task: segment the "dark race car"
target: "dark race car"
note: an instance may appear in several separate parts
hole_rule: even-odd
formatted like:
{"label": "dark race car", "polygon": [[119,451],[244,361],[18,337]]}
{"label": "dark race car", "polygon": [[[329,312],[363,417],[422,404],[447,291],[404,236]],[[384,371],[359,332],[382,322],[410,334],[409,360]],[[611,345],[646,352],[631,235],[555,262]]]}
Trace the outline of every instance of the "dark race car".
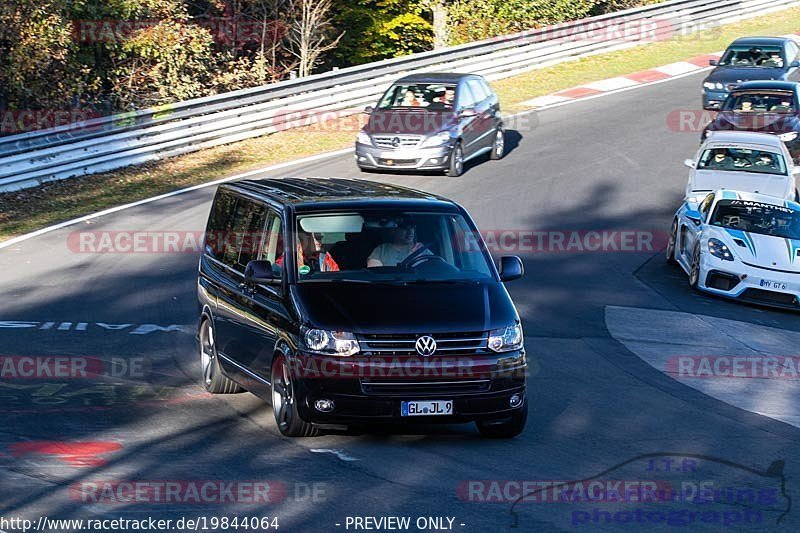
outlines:
{"label": "dark race car", "polygon": [[800,99],[799,84],[791,82],[769,81],[755,81],[743,83],[731,92],[723,104],[721,110],[705,128],[701,137],[701,142],[707,139],[711,131],[728,131],[737,130],[767,133],[779,136],[786,145],[795,162],[800,154],[800,143],[797,138],[800,133],[800,115],[798,111],[798,103]]}
{"label": "dark race car", "polygon": [[797,42],[790,38],[778,37],[748,37],[735,40],[726,50],[719,60],[710,60],[710,64],[715,67],[703,82],[703,108],[711,110],[720,108],[732,89],[742,82],[760,80],[800,81],[800,63],[798,59],[800,48]]}

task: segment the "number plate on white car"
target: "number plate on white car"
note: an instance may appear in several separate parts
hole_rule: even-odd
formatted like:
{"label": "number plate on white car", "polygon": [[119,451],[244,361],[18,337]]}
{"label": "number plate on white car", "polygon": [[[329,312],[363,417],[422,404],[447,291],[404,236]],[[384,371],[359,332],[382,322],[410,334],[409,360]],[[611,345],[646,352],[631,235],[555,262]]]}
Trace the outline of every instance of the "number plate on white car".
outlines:
{"label": "number plate on white car", "polygon": [[780,290],[784,290],[787,288],[787,284],[784,282],[777,281],[765,279],[760,279],[760,286],[766,288]]}
{"label": "number plate on white car", "polygon": [[401,401],[401,416],[420,416],[443,415],[449,415],[453,414],[453,402],[449,400],[437,400],[433,401]]}

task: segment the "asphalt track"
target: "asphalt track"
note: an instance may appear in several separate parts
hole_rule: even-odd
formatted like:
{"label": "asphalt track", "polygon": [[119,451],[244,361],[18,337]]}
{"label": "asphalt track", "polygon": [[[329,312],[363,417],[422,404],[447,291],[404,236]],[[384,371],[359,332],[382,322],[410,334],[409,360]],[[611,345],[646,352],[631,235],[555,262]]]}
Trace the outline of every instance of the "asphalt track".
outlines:
{"label": "asphalt track", "polygon": [[[609,333],[607,309],[628,309],[625,327],[659,329],[661,347],[674,343],[684,352],[695,344],[680,320],[663,322],[653,310],[672,311],[677,317],[699,315],[792,332],[800,331],[799,315],[732,303],[691,292],[680,272],[664,263],[661,250],[572,252],[522,251],[527,277],[508,285],[523,319],[530,364],[530,418],[525,433],[512,441],[482,441],[473,425],[347,434],[335,431],[317,438],[286,440],[275,429],[270,407],[248,394],[212,397],[202,392],[194,335],[196,254],[77,254],[68,247],[69,235],[76,230],[203,230],[213,187],[157,201],[33,238],[0,251],[0,321],[0,338],[3,356],[86,356],[142,363],[141,371],[94,379],[0,379],[0,518],[83,518],[278,517],[281,531],[354,531],[347,517],[450,517],[455,531],[513,530],[531,531],[708,529],[799,530],[798,428],[709,396],[662,373]],[[701,76],[697,75],[543,111],[511,124],[509,154],[499,162],[477,160],[462,177],[361,174],[348,154],[280,170],[279,176],[358,176],[412,186],[453,198],[468,209],[482,230],[665,232],[682,195],[687,173],[681,162],[697,150],[698,132],[674,132],[667,124],[671,112],[698,108]],[[591,480],[602,482],[654,480],[691,494],[700,487],[731,490],[703,504],[689,497],[657,502],[567,501],[531,489],[528,498],[546,501],[513,503],[520,494],[509,481]],[[271,502],[157,501],[144,495],[118,502],[92,488],[113,486],[110,481],[158,481],[271,482]],[[792,355],[792,346],[776,345],[775,355]],[[706,353],[707,343],[698,343],[696,354]]]}

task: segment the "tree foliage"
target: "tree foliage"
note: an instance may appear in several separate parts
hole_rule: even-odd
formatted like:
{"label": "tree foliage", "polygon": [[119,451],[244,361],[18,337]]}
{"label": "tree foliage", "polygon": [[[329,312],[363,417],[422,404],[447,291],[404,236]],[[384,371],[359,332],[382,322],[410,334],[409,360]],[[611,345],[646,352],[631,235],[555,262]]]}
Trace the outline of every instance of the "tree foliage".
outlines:
{"label": "tree foliage", "polygon": [[556,23],[579,19],[590,15],[601,0],[457,0],[450,6],[451,44],[458,44],[521,31]]}
{"label": "tree foliage", "polygon": [[418,0],[364,0],[359,3],[340,1],[335,11],[334,24],[346,30],[338,47],[330,54],[328,66],[349,66],[414,53],[430,49],[433,41],[433,31],[423,3]]}
{"label": "tree foliage", "polygon": [[428,50],[433,47],[435,19],[437,45],[456,44],[649,3],[657,0],[358,0],[139,0],[0,0],[0,110],[91,108],[99,113],[130,110],[278,81],[294,74],[304,75],[333,67],[344,67]]}

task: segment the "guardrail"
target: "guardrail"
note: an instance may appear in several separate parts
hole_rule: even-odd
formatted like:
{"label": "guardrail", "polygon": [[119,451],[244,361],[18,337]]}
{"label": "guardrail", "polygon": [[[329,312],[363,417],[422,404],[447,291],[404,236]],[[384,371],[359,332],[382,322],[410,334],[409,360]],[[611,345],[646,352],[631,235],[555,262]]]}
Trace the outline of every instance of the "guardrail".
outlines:
{"label": "guardrail", "polygon": [[[318,115],[327,111],[359,113],[361,106],[375,101],[391,81],[404,74],[435,71],[474,72],[493,80],[581,57],[631,47],[677,35],[687,35],[709,27],[800,5],[800,0],[671,0],[666,2],[500,37],[333,71],[259,87],[227,93],[0,138],[0,192],[15,190],[71,177],[102,172],[259,136],[294,127],[298,117],[286,111]],[[639,35],[624,35],[625,28],[639,28]],[[596,35],[599,27],[607,34],[602,39]]]}

